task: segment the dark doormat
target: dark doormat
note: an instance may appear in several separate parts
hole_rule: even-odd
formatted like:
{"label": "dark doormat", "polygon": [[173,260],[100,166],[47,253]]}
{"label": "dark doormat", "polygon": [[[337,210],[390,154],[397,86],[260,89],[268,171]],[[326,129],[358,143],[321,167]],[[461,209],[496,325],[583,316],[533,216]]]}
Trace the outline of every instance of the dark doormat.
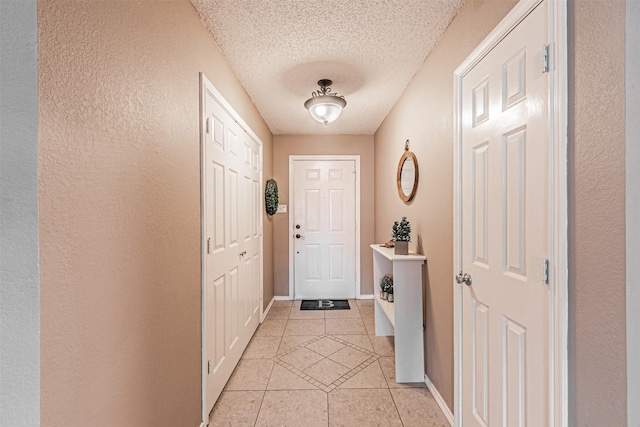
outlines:
{"label": "dark doormat", "polygon": [[348,300],[302,300],[300,310],[350,310],[350,308]]}

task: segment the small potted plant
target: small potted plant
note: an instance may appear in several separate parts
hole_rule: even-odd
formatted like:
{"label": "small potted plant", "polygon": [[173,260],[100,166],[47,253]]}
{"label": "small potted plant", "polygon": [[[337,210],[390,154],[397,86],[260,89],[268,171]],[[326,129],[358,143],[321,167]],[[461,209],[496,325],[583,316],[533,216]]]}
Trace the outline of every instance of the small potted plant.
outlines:
{"label": "small potted plant", "polygon": [[381,290],[380,297],[383,301],[388,299],[388,290],[393,288],[393,280],[391,276],[389,275],[384,275],[380,280],[380,284]]}
{"label": "small potted plant", "polygon": [[401,222],[395,221],[392,230],[392,237],[394,241],[394,246],[395,248],[394,253],[398,255],[408,255],[408,244],[410,240],[411,227],[409,222],[406,217],[402,217]]}

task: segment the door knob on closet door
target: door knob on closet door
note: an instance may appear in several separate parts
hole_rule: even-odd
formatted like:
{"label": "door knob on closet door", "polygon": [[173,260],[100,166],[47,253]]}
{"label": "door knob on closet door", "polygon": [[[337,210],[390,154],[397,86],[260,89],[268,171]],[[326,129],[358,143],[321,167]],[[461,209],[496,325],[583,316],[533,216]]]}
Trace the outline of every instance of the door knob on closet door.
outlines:
{"label": "door knob on closet door", "polygon": [[456,278],[456,282],[459,284],[465,283],[467,286],[471,286],[472,282],[472,278],[470,277],[472,276],[467,273],[463,273],[461,270],[460,273],[454,278]]}

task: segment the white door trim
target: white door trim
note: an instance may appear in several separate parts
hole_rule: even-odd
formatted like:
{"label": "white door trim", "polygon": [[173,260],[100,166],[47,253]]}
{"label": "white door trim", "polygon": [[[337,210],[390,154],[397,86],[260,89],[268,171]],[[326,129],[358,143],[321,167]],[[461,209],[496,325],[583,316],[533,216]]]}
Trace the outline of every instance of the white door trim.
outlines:
{"label": "white door trim", "polygon": [[[207,362],[206,351],[205,307],[206,265],[206,251],[205,218],[206,196],[205,165],[205,145],[206,123],[203,119],[203,111],[205,111],[206,91],[210,92],[216,101],[249,136],[257,143],[259,148],[258,163],[259,178],[261,185],[263,181],[263,142],[201,71],[200,74],[200,160],[201,216],[201,342],[201,356],[202,420],[204,424],[208,425],[208,419],[206,395]],[[263,289],[264,285],[263,262],[264,255],[263,236],[263,221],[260,221],[259,263],[260,314],[259,319],[263,320]],[[264,208],[264,198],[260,197],[259,211],[262,219]]]}
{"label": "white door trim", "polygon": [[289,155],[289,223],[288,227],[289,239],[289,295],[288,299],[295,299],[294,290],[295,290],[294,263],[295,258],[294,253],[294,235],[292,231],[294,228],[294,216],[291,210],[294,198],[293,190],[294,186],[294,162],[304,160],[310,161],[337,160],[351,160],[355,162],[355,169],[356,173],[355,184],[355,222],[356,226],[355,245],[355,260],[356,264],[355,281],[355,294],[357,299],[361,299],[361,274],[360,270],[361,266],[360,253],[361,238],[360,213],[360,194],[361,190],[360,179],[360,155]]}
{"label": "white door trim", "polygon": [[[550,121],[550,192],[551,196],[550,235],[551,246],[550,251],[551,268],[550,275],[551,298],[550,303],[550,350],[550,383],[553,389],[549,396],[549,426],[564,427],[568,425],[568,376],[567,341],[568,315],[567,218],[567,13],[567,0],[549,0],[549,38],[551,50],[549,117]],[[462,411],[462,353],[462,285],[455,283],[454,276],[462,270],[461,195],[458,190],[461,184],[462,102],[462,78],[543,0],[521,0],[454,72],[454,270],[451,278],[454,289],[454,406],[455,425],[461,427],[460,418]]]}

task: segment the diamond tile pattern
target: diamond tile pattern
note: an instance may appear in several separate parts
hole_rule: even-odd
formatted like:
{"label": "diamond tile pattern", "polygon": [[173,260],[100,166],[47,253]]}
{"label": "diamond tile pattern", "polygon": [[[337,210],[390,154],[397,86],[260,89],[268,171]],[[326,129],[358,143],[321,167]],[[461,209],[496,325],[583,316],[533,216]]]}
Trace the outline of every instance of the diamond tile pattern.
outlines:
{"label": "diamond tile pattern", "polygon": [[304,413],[304,426],[371,426],[376,425],[393,426],[448,427],[448,422],[424,383],[401,384],[395,382],[394,337],[376,337],[372,327],[373,301],[368,300],[349,301],[352,308],[348,314],[333,315],[329,312],[316,312],[305,319],[299,312],[299,301],[276,301],[267,317],[254,336],[210,415],[209,425],[222,426],[259,425],[298,426]]}
{"label": "diamond tile pattern", "polygon": [[[380,356],[370,351],[335,336],[323,334],[290,349],[272,358],[274,362],[294,373],[319,389],[329,392],[377,360]],[[313,349],[322,352],[317,354]]]}

